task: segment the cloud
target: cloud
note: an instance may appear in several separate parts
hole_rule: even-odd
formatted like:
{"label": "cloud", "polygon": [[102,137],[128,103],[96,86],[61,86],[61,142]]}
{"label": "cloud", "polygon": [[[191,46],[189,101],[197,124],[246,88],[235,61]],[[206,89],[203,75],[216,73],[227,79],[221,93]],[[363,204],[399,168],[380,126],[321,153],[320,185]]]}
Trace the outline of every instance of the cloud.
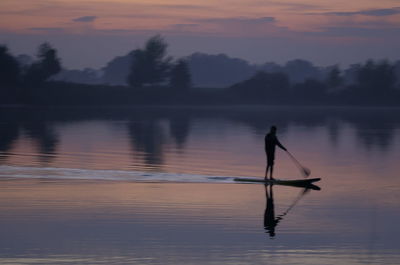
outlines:
{"label": "cloud", "polygon": [[71,21],[75,22],[94,22],[97,18],[97,16],[81,16],[83,17],[76,18]]}
{"label": "cloud", "polygon": [[235,18],[218,18],[200,19],[196,21],[207,23],[226,24],[236,23],[243,24],[253,24],[270,23],[274,22],[277,20],[273,17],[272,17],[250,18],[239,17]]}
{"label": "cloud", "polygon": [[31,27],[33,28],[28,28],[28,30],[34,31],[45,32],[49,33],[64,32],[65,30],[66,29],[59,27]]}
{"label": "cloud", "polygon": [[378,9],[374,9],[357,11],[347,12],[330,12],[322,13],[326,15],[341,16],[352,16],[356,15],[373,16],[379,17],[380,16],[389,16],[393,15],[400,14],[400,7],[392,7],[394,8]]}
{"label": "cloud", "polygon": [[[185,10],[210,10],[213,8],[211,7],[200,5],[187,5],[171,4],[167,5],[159,4],[148,4],[148,7],[153,7],[165,9],[175,9],[180,10],[178,9]],[[144,6],[145,6],[145,4],[141,4]]]}
{"label": "cloud", "polygon": [[261,0],[263,1],[255,2],[260,6],[273,6],[282,7],[286,10],[293,11],[315,10],[321,10],[325,8],[319,5],[310,4],[300,3],[289,2],[279,1],[269,1]]}
{"label": "cloud", "polygon": [[327,27],[321,28],[321,31],[317,32],[311,32],[303,33],[309,36],[326,37],[354,38],[377,39],[384,40],[391,39],[395,39],[399,40],[398,36],[400,36],[400,27],[382,28],[374,28],[356,27],[346,27]]}
{"label": "cloud", "polygon": [[205,32],[217,34],[221,34],[227,36],[248,36],[259,37],[268,35],[283,34],[287,34],[288,28],[277,25],[277,21],[275,17],[266,16],[268,17],[250,18],[243,17],[221,18],[213,18],[198,20],[197,21],[201,26],[201,27],[206,29]]}
{"label": "cloud", "polygon": [[276,20],[275,17],[262,17],[258,18],[236,17],[229,17],[227,18],[201,18],[197,19],[195,18],[186,20],[188,23],[182,23],[172,24],[162,30],[165,33],[178,34],[182,34],[182,33],[190,35],[197,34],[200,36],[207,36],[205,35],[213,36],[217,35],[232,36],[252,36],[263,35],[269,32],[273,32],[286,31],[286,28],[275,25]]}
{"label": "cloud", "polygon": [[184,23],[180,24],[177,24],[171,25],[171,29],[173,30],[182,31],[188,31],[193,30],[199,28],[200,25],[199,24],[191,23]]}

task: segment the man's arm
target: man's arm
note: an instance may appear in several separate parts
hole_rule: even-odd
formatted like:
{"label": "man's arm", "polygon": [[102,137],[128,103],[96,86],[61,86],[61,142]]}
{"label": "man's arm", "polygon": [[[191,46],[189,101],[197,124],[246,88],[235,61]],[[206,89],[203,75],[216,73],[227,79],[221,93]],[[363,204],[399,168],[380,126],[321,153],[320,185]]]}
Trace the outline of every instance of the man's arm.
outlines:
{"label": "man's arm", "polygon": [[280,147],[282,149],[286,151],[288,150],[281,144],[277,138],[276,139],[276,145]]}

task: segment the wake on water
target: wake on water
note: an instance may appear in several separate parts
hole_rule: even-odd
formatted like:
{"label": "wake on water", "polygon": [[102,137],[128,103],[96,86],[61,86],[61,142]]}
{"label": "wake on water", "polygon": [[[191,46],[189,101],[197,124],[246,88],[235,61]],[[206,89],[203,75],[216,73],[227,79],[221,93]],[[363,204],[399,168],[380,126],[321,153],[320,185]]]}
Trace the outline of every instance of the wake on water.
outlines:
{"label": "wake on water", "polygon": [[109,170],[78,169],[72,168],[36,167],[30,167],[8,166],[2,165],[4,166],[0,166],[0,179],[8,179],[12,178],[17,179],[30,179],[69,180],[96,180],[119,181],[144,182],[164,182],[187,183],[233,183],[236,177],[226,176],[218,176],[200,175],[176,173],[153,172],[137,171]]}

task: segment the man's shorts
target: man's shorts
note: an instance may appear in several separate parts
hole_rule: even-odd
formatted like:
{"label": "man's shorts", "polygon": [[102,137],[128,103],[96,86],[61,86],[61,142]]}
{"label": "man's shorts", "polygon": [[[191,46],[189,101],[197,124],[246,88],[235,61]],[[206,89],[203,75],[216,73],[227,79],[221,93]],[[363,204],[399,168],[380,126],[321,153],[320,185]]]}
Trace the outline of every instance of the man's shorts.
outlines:
{"label": "man's shorts", "polygon": [[267,153],[267,164],[269,165],[273,165],[274,163],[274,159],[275,159],[274,155],[268,155]]}

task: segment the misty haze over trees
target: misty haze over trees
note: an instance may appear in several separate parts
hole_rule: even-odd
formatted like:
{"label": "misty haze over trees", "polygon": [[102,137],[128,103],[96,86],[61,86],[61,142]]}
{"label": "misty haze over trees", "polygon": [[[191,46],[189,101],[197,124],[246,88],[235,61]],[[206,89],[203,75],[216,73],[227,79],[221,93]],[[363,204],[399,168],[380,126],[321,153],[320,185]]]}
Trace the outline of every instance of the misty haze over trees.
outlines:
{"label": "misty haze over trees", "polygon": [[336,65],[325,67],[314,66],[311,62],[299,59],[292,60],[283,65],[270,62],[262,64],[251,64],[244,60],[230,57],[223,54],[214,55],[195,53],[186,57],[175,59],[168,55],[168,45],[162,37],[158,35],[149,39],[143,48],[136,49],[123,56],[116,57],[101,69],[68,70],[62,68],[56,49],[46,42],[39,46],[36,60],[27,55],[12,56],[5,45],[0,45],[0,103],[4,104],[87,105],[150,104],[271,104],[330,105],[400,105],[400,62],[378,61],[369,60],[364,63],[352,65],[346,69],[341,69]]}

